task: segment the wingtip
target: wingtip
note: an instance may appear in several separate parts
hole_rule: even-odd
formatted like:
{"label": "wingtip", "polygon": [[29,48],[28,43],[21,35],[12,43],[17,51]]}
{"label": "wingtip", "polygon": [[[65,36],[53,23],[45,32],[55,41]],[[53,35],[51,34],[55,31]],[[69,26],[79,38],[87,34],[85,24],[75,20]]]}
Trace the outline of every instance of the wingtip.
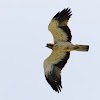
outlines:
{"label": "wingtip", "polygon": [[58,12],[53,18],[54,19],[55,17],[55,19],[60,21],[65,20],[69,20],[69,19],[72,15],[72,13],[71,8],[67,7],[69,8],[64,8],[63,10]]}
{"label": "wingtip", "polygon": [[61,79],[57,81],[50,80],[48,76],[47,78],[46,74],[45,77],[47,81],[54,91],[58,93],[61,92],[62,87],[61,80]]}

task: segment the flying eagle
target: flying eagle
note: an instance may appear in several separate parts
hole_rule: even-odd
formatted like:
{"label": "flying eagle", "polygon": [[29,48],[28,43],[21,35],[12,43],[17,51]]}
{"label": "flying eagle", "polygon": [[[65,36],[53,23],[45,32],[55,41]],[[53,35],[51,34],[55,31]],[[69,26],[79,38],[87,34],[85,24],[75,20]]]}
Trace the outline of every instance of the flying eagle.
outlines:
{"label": "flying eagle", "polygon": [[89,49],[89,45],[75,45],[71,43],[71,41],[72,37],[71,32],[68,26],[67,25],[70,18],[72,14],[71,15],[71,10],[69,8],[62,10],[63,11],[57,13],[52,19],[50,23],[48,28],[49,30],[52,34],[54,38],[54,43],[48,43],[46,46],[51,49],[52,49],[52,53],[51,54],[44,62],[44,68],[45,76],[47,81],[51,86],[53,89],[54,90],[59,93],[59,90],[60,92],[62,87],[61,80],[61,71],[67,62],[70,56],[70,51],[76,50],[77,51],[88,51]]}

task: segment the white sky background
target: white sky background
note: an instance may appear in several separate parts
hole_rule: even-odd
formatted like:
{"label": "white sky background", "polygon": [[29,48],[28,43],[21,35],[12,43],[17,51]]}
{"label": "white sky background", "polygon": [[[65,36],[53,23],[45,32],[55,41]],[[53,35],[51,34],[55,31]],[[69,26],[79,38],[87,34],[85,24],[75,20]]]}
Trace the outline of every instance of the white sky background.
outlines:
{"label": "white sky background", "polygon": [[[100,0],[0,0],[0,100],[47,100],[45,99],[52,100],[100,100]],[[73,14],[69,21],[69,26],[71,30],[72,34],[72,42],[75,44],[90,44],[90,49],[88,53],[84,52],[79,52],[73,51],[68,62],[62,72],[62,84],[63,88],[61,93],[59,94],[52,90],[52,89],[45,79],[44,75],[43,62],[50,54],[51,50],[45,47],[46,43],[54,41],[51,34],[48,30],[48,25],[52,18],[57,12],[62,10],[67,7],[71,8]]]}

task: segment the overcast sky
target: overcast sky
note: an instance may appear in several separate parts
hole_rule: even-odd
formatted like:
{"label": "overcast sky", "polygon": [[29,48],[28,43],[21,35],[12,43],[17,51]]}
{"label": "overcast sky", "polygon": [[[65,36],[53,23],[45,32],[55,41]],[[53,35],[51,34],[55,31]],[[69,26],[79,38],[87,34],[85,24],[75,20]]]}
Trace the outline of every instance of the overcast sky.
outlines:
{"label": "overcast sky", "polygon": [[[0,0],[0,100],[100,100],[100,0]],[[52,89],[45,79],[44,74],[43,63],[46,58],[51,54],[51,50],[45,47],[46,43],[53,42],[53,37],[48,30],[48,25],[54,15],[58,12],[68,7],[71,8],[73,14],[68,23],[72,33],[72,43],[77,44],[85,44],[90,46],[89,52],[82,52],[72,51],[68,62],[64,68],[62,72],[62,83],[63,89],[59,94],[52,90]]]}

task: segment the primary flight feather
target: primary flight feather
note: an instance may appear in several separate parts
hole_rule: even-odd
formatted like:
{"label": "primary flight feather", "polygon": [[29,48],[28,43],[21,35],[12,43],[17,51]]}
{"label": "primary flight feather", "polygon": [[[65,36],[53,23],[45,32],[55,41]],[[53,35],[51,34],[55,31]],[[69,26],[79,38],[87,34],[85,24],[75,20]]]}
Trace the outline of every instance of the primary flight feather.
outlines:
{"label": "primary flight feather", "polygon": [[61,71],[62,69],[65,65],[70,56],[70,51],[76,50],[77,51],[87,51],[89,50],[89,46],[87,45],[75,45],[71,43],[71,41],[72,37],[71,32],[68,26],[67,25],[70,18],[72,14],[71,15],[71,10],[69,8],[62,10],[63,11],[57,13],[53,18],[50,23],[48,28],[49,30],[52,34],[54,38],[54,43],[48,43],[47,46],[48,48],[52,49],[52,53],[51,54],[44,62],[44,68],[45,76],[47,81],[51,86],[53,89],[54,90],[59,93],[59,90],[60,92],[62,87],[61,76]]}

